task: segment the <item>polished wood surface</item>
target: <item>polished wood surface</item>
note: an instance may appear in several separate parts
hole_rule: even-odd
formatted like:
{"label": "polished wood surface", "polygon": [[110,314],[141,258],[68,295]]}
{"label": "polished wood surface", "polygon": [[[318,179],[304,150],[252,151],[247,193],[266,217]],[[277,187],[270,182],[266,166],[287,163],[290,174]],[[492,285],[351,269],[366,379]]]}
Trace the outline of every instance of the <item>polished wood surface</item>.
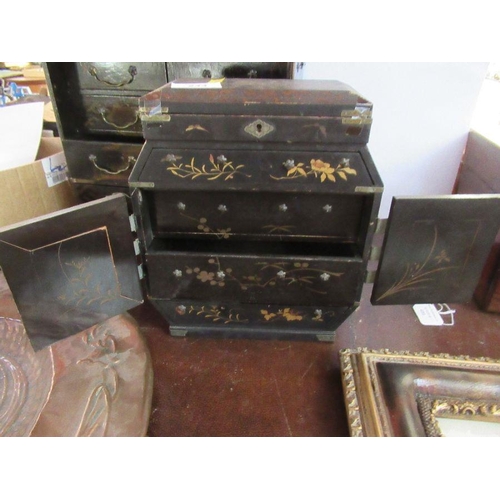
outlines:
{"label": "polished wood surface", "polygon": [[[338,353],[340,349],[362,347],[400,351],[443,353],[454,355],[484,356],[500,359],[500,315],[482,312],[472,303],[450,306],[456,310],[454,326],[430,327],[421,326],[410,306],[372,306],[369,301],[371,286],[366,284],[360,307],[337,330],[335,343],[299,341],[176,338],[168,335],[168,324],[148,302],[132,310],[150,349],[154,373],[153,403],[148,435],[153,437],[166,436],[349,436],[344,403]],[[19,317],[4,280],[0,275],[0,316]]]}
{"label": "polished wood surface", "polygon": [[455,326],[427,327],[420,325],[411,306],[371,306],[369,302],[370,286],[366,285],[360,308],[339,327],[333,343],[298,341],[179,339],[166,335],[166,323],[147,305],[133,310],[150,347],[155,373],[152,415],[149,430],[149,436],[349,436],[344,404],[338,353],[340,349],[362,347],[381,349],[420,351],[500,358],[500,316],[481,312],[473,303],[456,306]]}

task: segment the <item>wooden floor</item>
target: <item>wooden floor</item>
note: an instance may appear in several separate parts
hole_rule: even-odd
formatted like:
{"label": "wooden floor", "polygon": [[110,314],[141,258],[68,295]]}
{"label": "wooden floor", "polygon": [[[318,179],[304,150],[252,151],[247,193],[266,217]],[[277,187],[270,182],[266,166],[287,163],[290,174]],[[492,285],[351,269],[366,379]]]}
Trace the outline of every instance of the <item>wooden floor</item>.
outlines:
{"label": "wooden floor", "polygon": [[[167,323],[151,305],[143,304],[130,312],[138,322],[151,352],[154,370],[153,404],[148,434],[153,436],[349,436],[345,413],[338,353],[340,349],[362,347],[400,351],[442,353],[457,355],[483,356],[500,359],[500,315],[480,312],[473,303],[450,306],[456,310],[454,326],[430,327],[421,326],[410,306],[371,306],[368,299],[371,287],[367,284],[360,307],[337,331],[335,343],[322,343],[298,341],[240,340],[176,338],[169,336]],[[17,312],[4,282],[0,276],[0,316],[17,317]]]}

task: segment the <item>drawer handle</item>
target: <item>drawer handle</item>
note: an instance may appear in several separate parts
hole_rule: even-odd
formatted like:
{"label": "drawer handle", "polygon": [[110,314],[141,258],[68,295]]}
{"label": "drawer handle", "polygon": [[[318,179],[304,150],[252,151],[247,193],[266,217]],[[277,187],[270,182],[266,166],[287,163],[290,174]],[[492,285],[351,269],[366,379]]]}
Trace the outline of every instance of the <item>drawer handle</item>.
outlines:
{"label": "drawer handle", "polygon": [[136,162],[136,158],[132,156],[128,156],[128,164],[122,168],[118,170],[114,171],[112,171],[104,167],[102,167],[97,164],[97,159],[96,155],[92,154],[87,158],[93,163],[94,167],[98,169],[99,170],[112,175],[116,175],[121,173],[131,168]]}
{"label": "drawer handle", "polygon": [[225,205],[222,204],[218,206],[218,211],[222,213],[224,213],[228,211],[228,209],[226,205]]}
{"label": "drawer handle", "polygon": [[121,82],[111,82],[100,78],[98,74],[97,70],[95,66],[90,66],[88,69],[89,74],[95,78],[96,80],[109,86],[119,88],[131,84],[134,80],[134,79],[138,72],[136,66],[130,65],[128,71],[130,78]]}
{"label": "drawer handle", "polygon": [[332,205],[326,204],[327,205],[323,206],[323,211],[326,213],[331,213],[332,211],[332,207],[333,209]]}
{"label": "drawer handle", "polygon": [[288,206],[286,204],[283,204],[279,205],[279,211],[284,212],[286,212],[288,210]]}
{"label": "drawer handle", "polygon": [[283,279],[287,278],[286,277],[286,272],[282,270],[277,273],[278,278]]}
{"label": "drawer handle", "polygon": [[173,275],[177,278],[178,278],[182,277],[183,273],[181,270],[177,269],[173,271]]}
{"label": "drawer handle", "polygon": [[104,122],[113,127],[120,130],[124,130],[125,129],[133,126],[138,122],[139,118],[139,115],[136,111],[135,116],[135,120],[128,123],[124,125],[120,125],[113,122],[106,117],[106,109],[100,109],[99,111]]}

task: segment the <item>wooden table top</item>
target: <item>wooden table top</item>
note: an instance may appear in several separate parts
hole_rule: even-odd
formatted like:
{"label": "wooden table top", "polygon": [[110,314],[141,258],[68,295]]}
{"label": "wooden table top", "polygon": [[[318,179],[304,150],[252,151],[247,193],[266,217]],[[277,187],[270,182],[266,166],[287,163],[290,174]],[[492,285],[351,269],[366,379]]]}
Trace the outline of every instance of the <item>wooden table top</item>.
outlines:
{"label": "wooden table top", "polygon": [[[349,436],[344,403],[338,353],[340,349],[363,347],[399,351],[443,353],[500,359],[500,315],[481,312],[473,302],[463,305],[450,305],[456,312],[454,326],[429,327],[421,325],[410,306],[373,306],[369,303],[370,285],[366,285],[360,307],[337,331],[334,343],[294,341],[240,340],[171,337],[168,333],[168,324],[149,303],[134,308],[131,313],[138,322],[151,353],[154,375],[153,401],[148,436]],[[18,317],[17,311],[2,276],[0,276],[0,316]]]}

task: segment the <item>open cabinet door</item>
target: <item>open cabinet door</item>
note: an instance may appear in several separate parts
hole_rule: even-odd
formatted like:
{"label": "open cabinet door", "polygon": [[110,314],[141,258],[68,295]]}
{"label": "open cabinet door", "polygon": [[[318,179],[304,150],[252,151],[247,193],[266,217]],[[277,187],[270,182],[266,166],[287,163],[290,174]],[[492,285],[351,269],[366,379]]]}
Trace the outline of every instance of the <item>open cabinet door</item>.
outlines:
{"label": "open cabinet door", "polygon": [[15,300],[32,345],[37,350],[119,314],[143,302],[129,217],[126,195],[117,194],[109,197],[0,229],[0,264]]}
{"label": "open cabinet door", "polygon": [[371,299],[373,305],[431,303],[447,302],[452,303],[466,302],[471,299],[485,262],[500,227],[500,195],[450,195],[438,197],[398,197],[393,199]]}

